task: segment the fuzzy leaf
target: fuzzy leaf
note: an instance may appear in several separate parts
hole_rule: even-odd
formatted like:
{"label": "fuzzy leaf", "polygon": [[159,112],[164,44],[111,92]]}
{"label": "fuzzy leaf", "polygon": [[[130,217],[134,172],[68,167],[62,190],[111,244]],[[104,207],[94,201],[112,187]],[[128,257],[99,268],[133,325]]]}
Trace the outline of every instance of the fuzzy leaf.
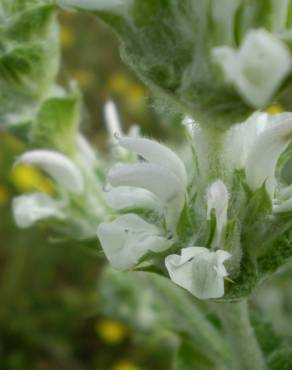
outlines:
{"label": "fuzzy leaf", "polygon": [[287,347],[276,351],[272,354],[268,361],[269,369],[274,370],[290,370],[292,367],[292,349]]}
{"label": "fuzzy leaf", "polygon": [[[278,17],[270,3],[275,5],[274,0],[265,1],[261,0],[242,1],[226,0],[203,1],[197,0],[130,0],[122,2],[110,2],[111,6],[101,6],[98,0],[84,2],[80,0],[59,0],[60,5],[89,11],[95,14],[112,27],[121,40],[121,53],[123,58],[136,72],[141,79],[157,94],[168,99],[172,104],[176,102],[178,109],[193,116],[197,121],[212,125],[225,126],[241,120],[251,112],[248,102],[244,101],[235,87],[225,81],[220,70],[212,59],[212,48],[220,45],[238,48],[247,32],[251,28],[255,29],[263,27],[273,33],[274,17]],[[284,20],[281,24],[285,25],[283,32],[287,31],[286,26],[289,20],[288,10],[284,8],[281,13]]]}
{"label": "fuzzy leaf", "polygon": [[0,84],[1,88],[0,99],[0,125],[4,126],[21,124],[31,120],[35,113],[39,103],[49,94],[58,69],[59,58],[57,26],[55,20],[55,15],[53,1],[49,0],[45,0],[42,2],[30,0],[26,1],[12,0],[5,0],[1,2],[0,19],[1,24],[0,33]]}
{"label": "fuzzy leaf", "polygon": [[174,364],[174,370],[192,370],[194,369],[199,370],[215,370],[214,364],[210,361],[208,357],[201,351],[190,341],[184,340],[181,345],[177,353],[176,358]]}
{"label": "fuzzy leaf", "polygon": [[76,138],[80,115],[80,96],[76,93],[70,93],[72,94],[62,97],[54,97],[50,98],[43,103],[32,125],[31,132],[31,138],[34,145],[40,147],[58,150],[70,156],[75,150],[76,142]]}

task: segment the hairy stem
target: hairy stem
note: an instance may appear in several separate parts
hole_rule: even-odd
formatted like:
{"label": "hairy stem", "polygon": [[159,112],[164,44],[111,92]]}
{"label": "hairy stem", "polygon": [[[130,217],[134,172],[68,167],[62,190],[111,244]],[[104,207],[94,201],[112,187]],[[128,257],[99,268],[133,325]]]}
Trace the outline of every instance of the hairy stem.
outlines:
{"label": "hairy stem", "polygon": [[229,342],[233,355],[233,370],[267,370],[263,355],[252,327],[250,321],[247,301],[245,300],[239,302],[223,303],[217,304],[217,309],[223,325],[225,333]]}
{"label": "hairy stem", "polygon": [[228,349],[228,345],[225,341],[225,339],[215,327],[211,323],[199,309],[195,304],[193,300],[189,298],[188,294],[167,280],[153,274],[147,274],[147,278],[151,283],[152,289],[156,290],[161,300],[170,308],[176,311],[181,318],[181,322],[185,324],[184,329],[190,336],[194,342],[200,344],[202,348],[206,349],[206,353],[211,360],[216,364],[218,370],[220,369],[229,370],[230,356]]}

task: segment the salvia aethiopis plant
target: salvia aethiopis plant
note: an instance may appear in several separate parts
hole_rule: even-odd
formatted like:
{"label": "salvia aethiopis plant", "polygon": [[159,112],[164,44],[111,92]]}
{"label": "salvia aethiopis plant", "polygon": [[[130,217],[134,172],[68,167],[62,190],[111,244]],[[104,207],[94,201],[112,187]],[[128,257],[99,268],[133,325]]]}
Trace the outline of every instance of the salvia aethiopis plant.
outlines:
{"label": "salvia aethiopis plant", "polygon": [[[1,16],[10,11],[11,26],[6,20],[2,39],[4,55],[15,48],[21,50],[34,41],[42,46],[36,66],[34,55],[23,53],[30,68],[23,62],[3,64],[1,77],[5,83],[2,120],[4,125],[28,121],[26,128],[26,137],[32,148],[19,157],[16,162],[39,167],[55,182],[54,194],[35,193],[14,198],[13,213],[18,226],[24,228],[46,219],[60,232],[79,239],[98,237],[100,248],[113,268],[120,271],[144,272],[140,287],[145,286],[145,277],[150,272],[165,278],[150,277],[147,284],[159,295],[158,306],[175,320],[170,329],[185,333],[192,344],[177,353],[182,358],[175,362],[173,369],[285,370],[290,368],[291,348],[286,344],[267,346],[260,333],[253,333],[246,302],[256,287],[288,263],[292,256],[292,187],[289,174],[291,166],[292,113],[284,112],[273,115],[265,112],[265,108],[279,97],[291,80],[292,2],[285,0],[57,0],[60,7],[92,13],[109,25],[119,37],[122,56],[168,111],[180,113],[185,140],[170,146],[141,135],[136,128],[124,133],[114,103],[109,100],[104,107],[112,159],[106,159],[94,150],[80,131],[80,92],[73,82],[67,89],[56,87],[55,78],[57,50],[53,3],[45,1],[1,1]],[[29,11],[36,12],[38,21],[20,23],[26,32],[20,32],[12,20]],[[197,298],[198,307],[214,311],[215,319],[209,320],[194,306]],[[144,297],[134,283],[127,287],[135,296]],[[121,282],[116,282],[116,290],[128,291]],[[196,361],[198,354],[208,359],[204,362]],[[19,93],[26,98],[18,104]],[[14,104],[21,109],[16,115]],[[114,272],[108,280],[115,281]],[[188,327],[194,324],[194,334]]]}

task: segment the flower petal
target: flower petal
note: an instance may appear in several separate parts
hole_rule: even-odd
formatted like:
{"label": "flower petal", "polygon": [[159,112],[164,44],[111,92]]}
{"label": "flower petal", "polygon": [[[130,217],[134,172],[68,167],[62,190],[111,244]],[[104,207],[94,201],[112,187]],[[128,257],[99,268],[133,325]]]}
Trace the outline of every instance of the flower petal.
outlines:
{"label": "flower petal", "polygon": [[27,152],[20,156],[16,163],[25,163],[31,165],[35,165],[39,167],[50,175],[60,186],[65,188],[68,191],[78,193],[82,192],[84,188],[84,184],[82,174],[73,161],[61,153],[49,150],[34,150]]}
{"label": "flower petal", "polygon": [[52,217],[62,219],[64,216],[61,210],[63,204],[53,199],[46,194],[38,193],[32,193],[34,194],[24,195],[14,198],[12,204],[14,218],[16,223],[19,228],[28,228],[37,221]]}
{"label": "flower petal", "polygon": [[222,234],[225,228],[227,221],[228,197],[229,197],[227,189],[225,185],[222,180],[217,180],[210,186],[207,192],[207,218],[210,219],[211,217],[211,212],[214,208],[216,217],[216,233],[215,237],[213,241],[213,246],[216,247],[220,246],[223,236]]}
{"label": "flower petal", "polygon": [[165,215],[168,226],[171,230],[175,230],[176,223],[183,208],[185,199],[185,189],[177,176],[164,167],[150,163],[139,163],[139,164],[116,166],[111,169],[108,175],[108,181],[113,187],[122,186],[129,186],[143,188],[151,192],[157,196],[165,208]]}
{"label": "flower petal", "polygon": [[126,270],[136,265],[142,257],[150,251],[161,252],[169,248],[172,243],[164,237],[162,230],[153,225],[149,224],[140,217],[134,214],[127,214],[117,218],[114,221],[101,223],[98,227],[97,234],[107,258],[114,267],[119,270]]}
{"label": "flower petal", "polygon": [[251,189],[255,190],[260,187],[266,182],[266,189],[272,198],[274,194],[275,182],[275,171],[278,159],[281,154],[287,147],[292,138],[292,118],[289,118],[266,130],[262,133],[259,136],[254,142],[248,154],[246,166],[246,172],[247,182]]}
{"label": "flower petal", "polygon": [[173,281],[178,285],[184,288],[197,297],[201,299],[218,298],[224,296],[224,278],[228,275],[223,262],[231,257],[230,253],[222,250],[218,250],[212,253],[209,249],[201,247],[189,247],[181,250],[181,256],[175,255],[169,255],[165,260],[165,264],[171,279]]}
{"label": "flower petal", "polygon": [[263,29],[249,31],[242,43],[239,50],[236,51],[227,46],[218,47],[213,49],[213,54],[216,61],[223,69],[226,79],[234,84],[247,103],[255,107],[261,107],[267,104],[291,69],[291,56],[289,50],[284,43],[271,33]]}
{"label": "flower petal", "polygon": [[144,189],[137,188],[124,186],[119,186],[121,187],[111,188],[109,191],[105,191],[104,194],[106,201],[110,207],[116,210],[119,210],[133,208],[131,209],[138,208],[143,208],[157,210],[159,209],[157,198],[150,192]]}
{"label": "flower petal", "polygon": [[121,124],[117,110],[115,104],[111,101],[109,101],[105,104],[104,109],[104,113],[106,125],[109,134],[112,139],[116,139],[113,141],[117,141],[116,137],[118,136],[122,136],[123,132],[122,131]]}
{"label": "flower petal", "polygon": [[181,159],[170,149],[164,145],[152,140],[145,138],[121,137],[119,140],[119,144],[123,147],[140,155],[148,161],[166,168],[178,177],[178,178],[186,188],[187,182],[187,177],[185,167]]}
{"label": "flower petal", "polygon": [[245,167],[246,162],[249,151],[254,142],[257,138],[265,129],[270,122],[268,122],[268,113],[256,112],[250,116],[247,120],[240,124],[232,126],[227,134],[227,138],[225,148],[226,163],[232,163],[232,168],[240,169]]}
{"label": "flower petal", "polygon": [[274,213],[278,213],[291,212],[292,210],[292,198],[289,199],[280,204],[276,205],[273,206],[273,211]]}

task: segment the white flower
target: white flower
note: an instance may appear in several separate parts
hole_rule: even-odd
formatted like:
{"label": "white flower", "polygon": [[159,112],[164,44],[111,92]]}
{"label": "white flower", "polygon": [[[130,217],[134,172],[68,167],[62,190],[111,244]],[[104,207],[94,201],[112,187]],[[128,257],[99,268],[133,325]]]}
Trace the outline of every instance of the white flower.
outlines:
{"label": "white flower", "polygon": [[117,137],[118,137],[122,136],[123,132],[122,131],[121,124],[117,110],[115,104],[111,101],[109,101],[105,104],[104,109],[104,116],[106,124],[107,130],[111,138],[114,142],[117,142]]}
{"label": "white flower", "polygon": [[[230,129],[225,143],[224,158],[226,164],[232,174],[235,169],[244,169],[246,174],[247,183],[253,191],[265,184],[267,190],[270,196],[271,200],[275,201],[275,190],[280,191],[280,197],[288,189],[276,189],[276,169],[279,158],[288,146],[292,139],[292,114],[287,112],[274,115],[256,112],[246,122],[236,125]],[[276,207],[280,211],[279,207]]]}
{"label": "white flower", "polygon": [[291,212],[292,210],[292,196],[291,198],[285,201],[280,204],[275,204],[273,207],[273,211],[274,213],[278,213]]}
{"label": "white flower", "polygon": [[212,242],[213,247],[218,247],[223,241],[223,233],[225,229],[227,221],[228,197],[228,193],[227,189],[225,185],[221,180],[217,180],[208,188],[207,195],[207,219],[211,220],[210,219],[212,210],[215,210],[216,222],[216,231],[215,236]]}
{"label": "white flower", "polygon": [[274,195],[275,187],[276,184],[275,173],[277,162],[281,154],[285,150],[292,139],[292,118],[289,118],[272,126],[263,131],[255,140],[248,153],[246,164],[246,172],[247,182],[251,189],[255,190],[260,187],[265,183],[268,192],[273,199]]}
{"label": "white flower", "polygon": [[257,138],[268,126],[272,125],[271,119],[269,119],[269,115],[267,113],[257,112],[253,114],[244,122],[231,127],[231,128],[227,133],[227,137],[225,147],[225,151],[224,155],[226,156],[225,162],[234,168],[239,169],[245,168],[247,160],[248,155],[251,148]]}
{"label": "white flower", "polygon": [[231,254],[222,250],[217,250],[216,252],[212,252],[208,249],[203,247],[188,247],[181,250],[181,256],[177,255],[170,255],[166,257],[165,264],[171,279],[173,282],[187,290],[198,298],[202,299],[219,298],[224,295],[224,278],[228,275],[224,265],[224,261],[230,258]]}
{"label": "white flower", "polygon": [[134,214],[127,214],[121,216],[110,222],[106,222],[102,223],[98,226],[97,235],[101,243],[103,249],[112,266],[119,270],[126,270],[135,266],[144,255],[151,251],[156,252],[161,252],[169,248],[172,243],[163,236],[163,231],[157,227],[148,223],[138,216]]}
{"label": "white flower", "polygon": [[175,231],[176,224],[184,205],[187,182],[187,177],[184,165],[175,153],[168,148],[152,140],[140,138],[123,137],[119,139],[119,144],[123,147],[136,153],[144,158],[148,162],[142,162],[137,164],[123,165],[117,165],[111,169],[108,175],[108,182],[114,187],[127,186],[143,188],[153,193],[160,201],[164,208],[167,225],[171,230]]}
{"label": "white flower", "polygon": [[62,219],[64,216],[62,212],[63,203],[55,200],[45,194],[39,193],[32,193],[34,194],[24,195],[14,198],[12,202],[13,213],[15,221],[18,227],[23,228],[27,228],[36,222],[47,218],[54,217],[52,218]]}
{"label": "white flower", "polygon": [[84,183],[82,174],[79,169],[71,159],[60,153],[55,151],[49,150],[33,150],[25,153],[17,160],[16,164],[21,163],[38,166],[41,169],[47,173],[62,187],[66,190],[75,193],[81,193],[84,189]]}
{"label": "white flower", "polygon": [[217,47],[213,49],[214,60],[222,67],[226,80],[234,84],[247,103],[255,107],[261,107],[267,104],[291,69],[291,56],[289,50],[284,43],[275,36],[264,29],[250,30],[245,37],[238,51],[226,46]]}
{"label": "white flower", "polygon": [[121,187],[112,188],[104,192],[104,197],[108,205],[112,208],[116,210],[131,209],[150,209],[154,210],[159,211],[157,199],[152,193],[144,189],[136,188],[125,186],[119,186]]}

